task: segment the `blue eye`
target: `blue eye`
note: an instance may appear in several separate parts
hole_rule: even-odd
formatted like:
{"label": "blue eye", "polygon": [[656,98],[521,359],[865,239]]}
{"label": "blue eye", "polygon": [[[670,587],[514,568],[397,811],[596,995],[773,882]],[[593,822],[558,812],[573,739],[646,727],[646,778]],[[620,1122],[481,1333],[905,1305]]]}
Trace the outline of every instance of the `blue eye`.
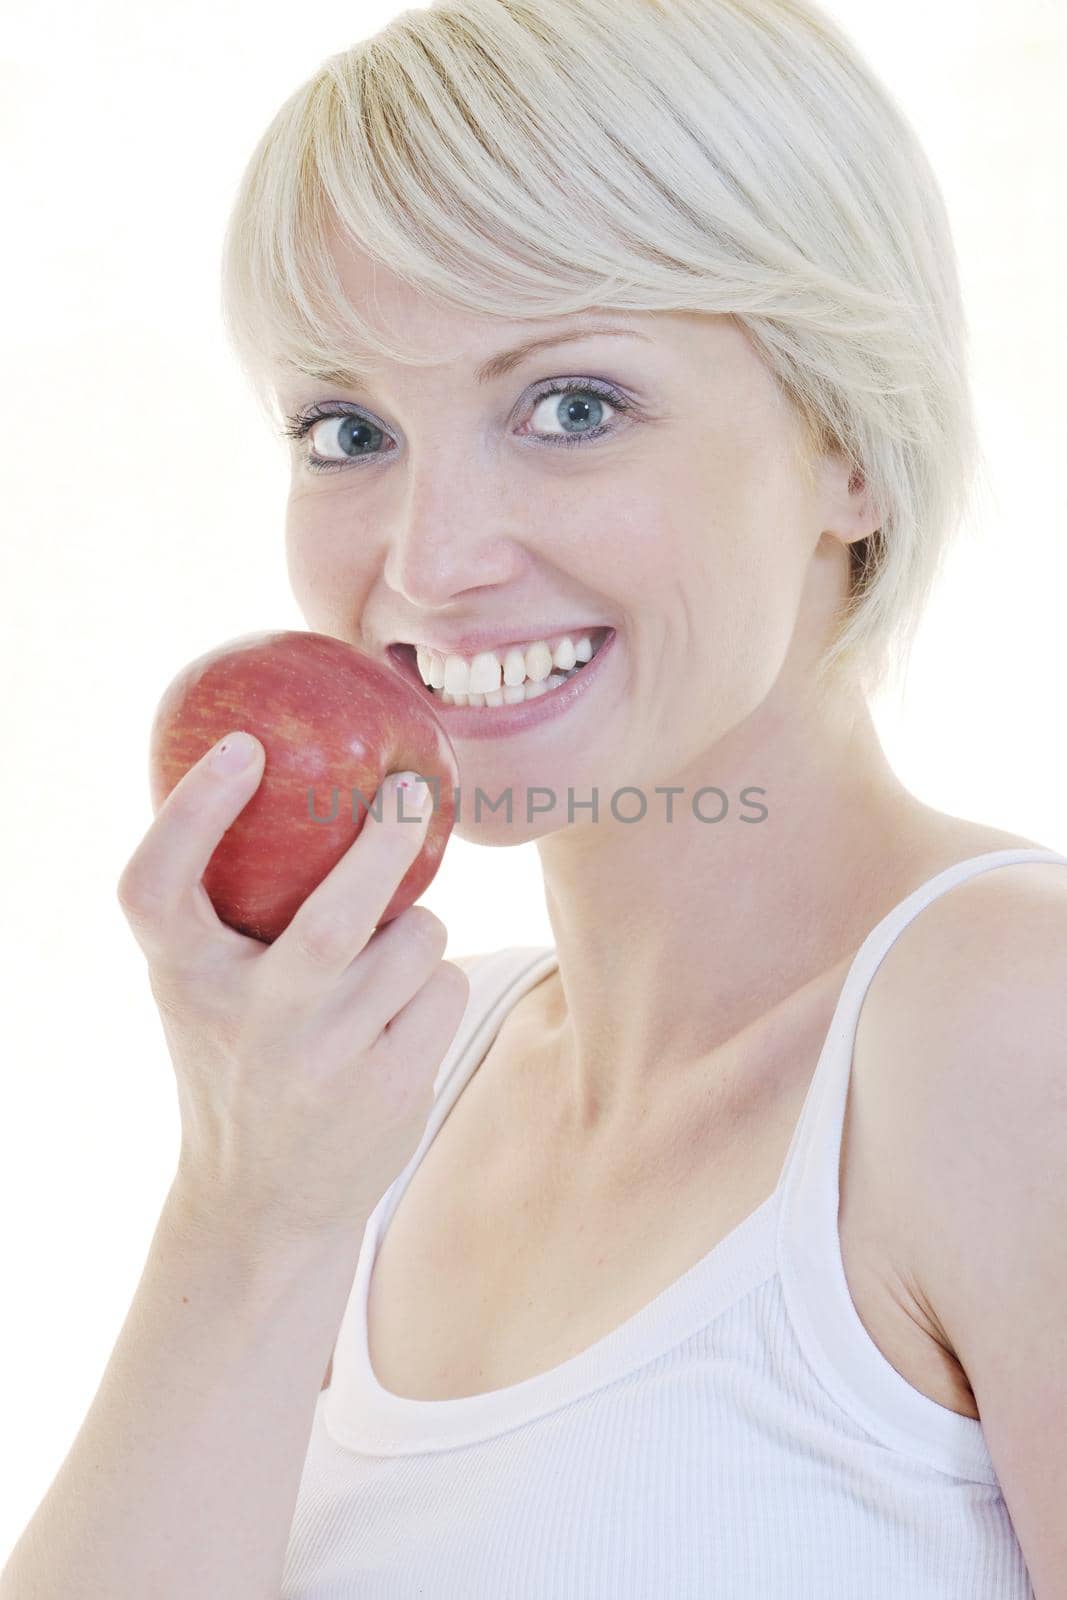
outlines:
{"label": "blue eye", "polygon": [[[284,436],[299,439],[305,438],[318,423],[335,419],[340,425],[335,432],[335,444],[353,461],[367,454],[374,454],[376,445],[384,438],[384,433],[358,412],[345,409],[316,406],[300,417],[289,420],[289,426],[283,430]],[[323,459],[308,450],[305,454],[306,464],[314,471],[323,471],[342,466],[344,462],[334,459]]]}
{"label": "blue eye", "polygon": [[554,418],[562,424],[564,430],[562,434],[541,435],[553,440],[561,439],[570,440],[599,434],[603,426],[589,426],[588,412],[592,411],[594,422],[603,415],[607,399],[596,390],[585,386],[579,387],[545,390],[534,402],[534,416],[542,404],[559,396],[565,397],[566,405],[557,404],[554,410]]}
{"label": "blue eye", "polygon": [[[633,404],[617,390],[596,380],[549,382],[533,397],[534,414],[544,400],[560,397],[568,402],[555,408],[554,419],[560,423],[562,431],[558,433],[536,433],[541,442],[552,447],[572,448],[616,431],[615,423],[600,421],[605,408],[621,413],[633,411]],[[359,409],[344,403],[314,404],[298,415],[287,418],[280,436],[302,441],[321,423],[332,421],[340,424],[337,428],[323,430],[328,440],[343,452],[344,459],[321,456],[307,449],[302,453],[305,463],[311,472],[324,472],[338,469],[384,453],[378,447],[386,435]]]}

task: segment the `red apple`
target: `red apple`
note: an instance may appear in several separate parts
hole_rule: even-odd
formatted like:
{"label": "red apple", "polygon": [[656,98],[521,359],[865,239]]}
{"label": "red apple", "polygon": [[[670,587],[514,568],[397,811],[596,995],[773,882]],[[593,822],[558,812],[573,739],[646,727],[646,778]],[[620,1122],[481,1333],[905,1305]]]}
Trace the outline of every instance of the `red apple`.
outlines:
{"label": "red apple", "polygon": [[378,925],[389,923],[421,895],[436,874],[453,825],[458,770],[452,745],[431,705],[398,670],[333,637],[309,631],[275,631],[237,637],[195,659],[174,678],[156,709],[150,739],[150,787],[155,812],[184,774],[226,733],[243,728],[264,745],[265,763],[260,785],[219,843],[200,881],[222,922],[269,945],[282,933],[303,901],[335,865],[360,832],[380,786],[389,773],[410,768],[429,781],[435,804],[420,854],[400,882]]}

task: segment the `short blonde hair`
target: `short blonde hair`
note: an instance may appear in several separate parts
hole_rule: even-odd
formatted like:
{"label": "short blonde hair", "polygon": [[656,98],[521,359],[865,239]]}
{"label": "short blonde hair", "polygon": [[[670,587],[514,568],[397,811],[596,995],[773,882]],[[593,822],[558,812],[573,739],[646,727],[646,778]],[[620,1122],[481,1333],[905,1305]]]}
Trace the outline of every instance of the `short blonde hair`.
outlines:
{"label": "short blonde hair", "polygon": [[373,36],[329,58],[284,102],[257,144],[238,186],[223,247],[222,316],[239,364],[263,402],[273,363],[326,374],[353,348],[419,365],[420,353],[378,335],[345,297],[331,259],[331,231],[431,299],[491,318],[556,317],[596,307],[728,314],[742,325],[797,415],[810,450],[840,449],[872,493],[881,527],[852,550],[852,588],[819,676],[845,671],[870,694],[904,665],[949,540],[967,508],[980,460],[967,374],[966,331],[953,243],[939,185],[907,118],[840,29],[808,0],[437,0],[426,9],[403,11]]}

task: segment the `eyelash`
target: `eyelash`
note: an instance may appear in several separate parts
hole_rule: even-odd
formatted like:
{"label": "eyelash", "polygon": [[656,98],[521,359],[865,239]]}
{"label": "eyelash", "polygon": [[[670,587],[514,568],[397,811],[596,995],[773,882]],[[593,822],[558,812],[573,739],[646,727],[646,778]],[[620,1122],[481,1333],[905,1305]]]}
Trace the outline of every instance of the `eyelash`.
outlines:
{"label": "eyelash", "polygon": [[[633,403],[611,386],[596,380],[573,380],[562,382],[551,380],[531,398],[531,408],[535,409],[542,400],[555,395],[564,396],[583,393],[590,393],[606,401],[619,413],[626,414],[635,410]],[[336,403],[324,405],[317,403],[302,413],[286,418],[286,425],[280,431],[282,437],[299,441],[306,437],[317,422],[331,417],[366,416],[359,407]],[[553,447],[573,448],[598,439],[615,430],[616,424],[612,421],[600,425],[586,434],[572,435],[535,435],[541,442]],[[301,457],[310,472],[319,473],[359,466],[375,456],[354,457],[348,462],[318,458],[305,448]],[[385,432],[366,418],[375,431]]]}

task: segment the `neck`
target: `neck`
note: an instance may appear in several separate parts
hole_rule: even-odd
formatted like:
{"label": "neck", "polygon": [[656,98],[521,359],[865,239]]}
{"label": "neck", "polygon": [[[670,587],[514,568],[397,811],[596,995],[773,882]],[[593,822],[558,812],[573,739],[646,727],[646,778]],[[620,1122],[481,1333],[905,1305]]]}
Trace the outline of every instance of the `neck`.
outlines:
{"label": "neck", "polygon": [[[660,782],[680,787],[668,822],[665,796],[648,791],[645,817],[628,825],[609,816],[548,835],[538,844],[559,967],[544,989],[545,1047],[563,1086],[563,1118],[577,1136],[608,1127],[636,1125],[692,1064],[706,1063],[748,1029],[758,1053],[761,1022],[804,990],[810,999],[824,979],[843,978],[844,967],[870,929],[921,876],[922,852],[932,814],[898,782],[887,763],[865,701],[853,693],[822,704],[786,702],[784,692],[770,695],[755,713],[688,768]],[[730,808],[717,824],[694,816],[693,797],[709,785],[723,792]],[[726,802],[710,790],[695,801],[703,816],[716,818]],[[622,796],[618,807],[626,816],[640,809],[635,796]]]}

